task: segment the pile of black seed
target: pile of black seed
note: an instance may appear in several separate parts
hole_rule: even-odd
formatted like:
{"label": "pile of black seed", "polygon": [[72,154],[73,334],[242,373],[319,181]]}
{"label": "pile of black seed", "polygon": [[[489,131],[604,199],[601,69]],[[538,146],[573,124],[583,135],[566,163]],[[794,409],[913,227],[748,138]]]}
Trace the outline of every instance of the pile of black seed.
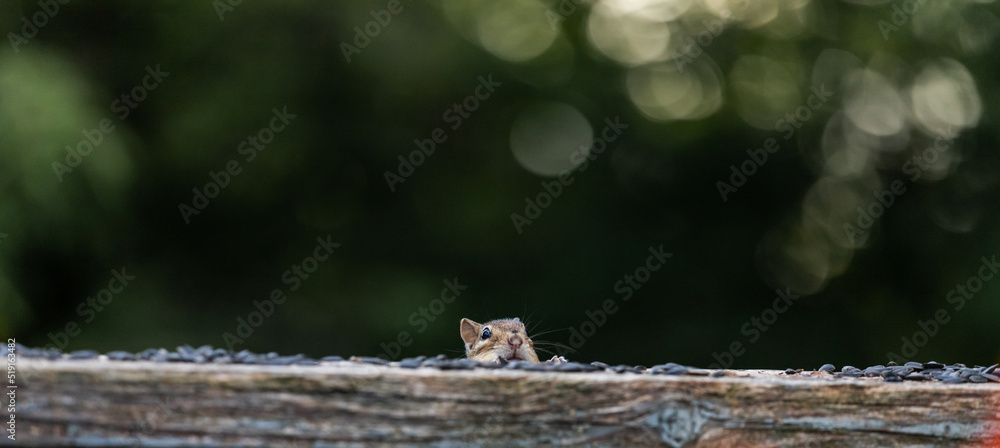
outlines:
{"label": "pile of black seed", "polygon": [[[276,353],[258,354],[245,350],[236,352],[207,345],[196,348],[186,345],[178,347],[174,352],[162,348],[156,349],[149,349],[136,353],[121,351],[113,351],[106,354],[107,359],[111,361],[148,361],[166,363],[205,363],[230,364],[285,365],[319,365],[321,361],[333,361],[344,360],[340,357],[328,357],[318,361],[301,354],[292,356],[280,356]],[[102,355],[96,351],[82,350],[66,353],[53,349],[30,348],[17,344],[15,348],[15,353],[18,357],[27,358],[78,360],[97,359]],[[4,346],[0,350],[0,356],[6,356],[8,348]]]}
{"label": "pile of black seed", "polygon": [[[885,365],[878,365],[861,369],[851,366],[843,366],[839,372],[835,372],[835,367],[830,364],[825,364],[817,370],[830,374],[836,378],[855,378],[866,377],[881,378],[887,382],[918,381],[929,381],[936,380],[947,384],[1000,382],[1000,378],[994,372],[998,365],[968,367],[964,364],[959,363],[948,365],[933,361],[924,363],[916,362],[906,362],[903,366],[891,361]],[[802,370],[787,369],[784,374],[798,374]]]}
{"label": "pile of black seed", "polygon": [[[450,359],[444,355],[405,358],[397,362],[392,362],[376,357],[351,357],[329,356],[317,360],[301,354],[290,356],[281,356],[276,353],[259,354],[244,350],[237,352],[205,345],[197,348],[184,345],[173,351],[162,349],[149,349],[136,353],[115,350],[104,355],[108,361],[149,361],[163,363],[196,363],[315,366],[326,363],[343,362],[390,366],[409,369],[432,368],[447,370],[493,369],[535,371],[578,372],[607,372],[657,375],[722,376],[737,376],[732,370],[710,370],[670,363],[655,365],[651,367],[622,365],[613,366],[600,362],[585,363],[571,362],[553,363],[545,362],[536,364],[522,361],[496,363],[483,363],[467,359]],[[937,381],[950,384],[1000,382],[1000,378],[993,372],[999,365],[967,367],[963,364],[947,365],[933,361],[924,363],[910,362],[900,366],[893,362],[861,369],[851,366],[843,366],[838,373],[832,364],[826,364],[814,371],[804,371],[800,369],[787,369],[783,373],[787,375],[809,374],[832,378],[879,378],[887,382],[918,381]],[[83,350],[66,353],[53,349],[30,348],[17,344],[14,351],[18,357],[27,358],[75,360],[97,359],[103,355],[95,351]],[[7,345],[0,345],[0,358],[6,358],[8,351]]]}

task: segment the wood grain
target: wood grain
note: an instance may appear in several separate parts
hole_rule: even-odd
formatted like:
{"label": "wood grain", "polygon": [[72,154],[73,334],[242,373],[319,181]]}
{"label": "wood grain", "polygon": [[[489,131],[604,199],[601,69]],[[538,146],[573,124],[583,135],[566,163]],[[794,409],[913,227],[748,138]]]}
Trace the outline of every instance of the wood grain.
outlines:
{"label": "wood grain", "polygon": [[975,446],[1000,428],[1000,384],[947,385],[933,382],[886,383],[875,379],[832,379],[826,374],[786,376],[774,371],[735,371],[736,376],[715,378],[603,373],[530,372],[480,369],[471,371],[408,369],[341,362],[319,366],[284,366],[161,364],[149,362],[55,361],[24,359],[19,362],[22,381],[18,394],[18,444],[113,446],[524,446],[549,445],[705,447],[859,446]]}

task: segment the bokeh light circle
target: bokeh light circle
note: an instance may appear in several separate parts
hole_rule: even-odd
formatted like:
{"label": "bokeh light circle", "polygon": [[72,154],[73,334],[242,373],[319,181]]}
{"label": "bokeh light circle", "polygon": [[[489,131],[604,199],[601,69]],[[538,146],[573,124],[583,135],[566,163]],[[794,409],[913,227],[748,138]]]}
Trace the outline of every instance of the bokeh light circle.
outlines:
{"label": "bokeh light circle", "polygon": [[523,109],[514,121],[510,134],[510,145],[514,156],[520,165],[530,172],[543,176],[558,176],[561,172],[571,170],[583,162],[589,153],[593,135],[592,127],[581,113],[573,107],[562,103],[548,102],[539,102]]}

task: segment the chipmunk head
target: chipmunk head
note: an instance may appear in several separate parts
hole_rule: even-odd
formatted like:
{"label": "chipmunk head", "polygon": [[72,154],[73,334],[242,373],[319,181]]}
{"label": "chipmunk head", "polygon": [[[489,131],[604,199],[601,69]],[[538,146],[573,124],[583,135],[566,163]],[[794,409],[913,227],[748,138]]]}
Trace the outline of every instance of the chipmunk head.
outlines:
{"label": "chipmunk head", "polygon": [[495,362],[520,360],[535,363],[540,362],[534,350],[532,341],[528,336],[524,325],[518,318],[493,320],[482,324],[463,318],[460,325],[461,336],[465,344],[466,354],[469,359],[484,362]]}

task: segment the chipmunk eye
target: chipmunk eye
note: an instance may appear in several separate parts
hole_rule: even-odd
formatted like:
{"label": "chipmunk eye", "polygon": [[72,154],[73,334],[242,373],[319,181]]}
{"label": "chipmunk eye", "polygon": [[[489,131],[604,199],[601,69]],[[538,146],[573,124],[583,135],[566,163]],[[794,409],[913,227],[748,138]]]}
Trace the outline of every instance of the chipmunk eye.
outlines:
{"label": "chipmunk eye", "polygon": [[485,328],[482,333],[481,339],[485,340],[491,337],[491,332],[489,328]]}

